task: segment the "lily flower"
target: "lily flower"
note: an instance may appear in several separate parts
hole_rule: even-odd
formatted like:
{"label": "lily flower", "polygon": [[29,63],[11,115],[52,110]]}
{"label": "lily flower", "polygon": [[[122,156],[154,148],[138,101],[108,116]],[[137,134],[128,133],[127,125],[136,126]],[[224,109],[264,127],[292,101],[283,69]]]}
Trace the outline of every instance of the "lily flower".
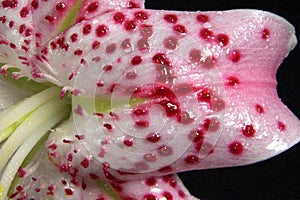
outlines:
{"label": "lily flower", "polygon": [[[15,100],[6,103],[0,119],[0,171],[0,199],[148,199],[195,199],[184,186],[176,174],[183,171],[246,165],[270,158],[288,149],[300,140],[300,121],[278,98],[276,88],[276,69],[297,43],[293,26],[283,18],[267,12],[255,10],[236,10],[217,12],[189,12],[149,10],[143,8],[144,1],[110,0],[89,1],[85,0],[49,1],[2,0],[0,7],[0,53],[1,71],[9,77],[2,80],[4,84],[12,85],[12,90],[7,91]],[[13,94],[20,90],[24,92],[20,95]]]}

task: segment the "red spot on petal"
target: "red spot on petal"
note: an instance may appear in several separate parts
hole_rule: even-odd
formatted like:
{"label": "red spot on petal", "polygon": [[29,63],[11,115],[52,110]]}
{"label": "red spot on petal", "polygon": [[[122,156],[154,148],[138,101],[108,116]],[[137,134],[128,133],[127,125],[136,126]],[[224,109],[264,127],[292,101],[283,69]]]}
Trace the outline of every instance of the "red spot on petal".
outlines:
{"label": "red spot on petal", "polygon": [[91,179],[96,180],[94,179],[99,179],[99,176],[93,173],[90,173],[89,175]]}
{"label": "red spot on petal", "polygon": [[24,188],[20,185],[19,184],[16,188],[17,191],[19,192],[23,191]]}
{"label": "red spot on petal", "polygon": [[171,174],[167,175],[166,175],[162,177],[162,180],[166,183],[167,183],[173,188],[175,188],[177,186],[177,182],[173,175]]}
{"label": "red spot on petal", "polygon": [[162,193],[164,194],[163,195],[166,199],[167,200],[173,200],[173,197],[171,193],[167,191],[166,191]]}
{"label": "red spot on petal", "polygon": [[157,181],[155,177],[149,177],[151,178],[147,178],[145,181],[146,185],[149,186],[154,186],[157,182]]}
{"label": "red spot on petal", "polygon": [[81,59],[80,62],[81,64],[86,65],[87,63],[85,59]]}
{"label": "red spot on petal", "polygon": [[133,144],[133,138],[125,138],[123,142],[126,146],[131,147]]}
{"label": "red spot on petal", "polygon": [[203,141],[204,139],[204,132],[202,130],[198,129],[194,130],[192,130],[189,134],[188,136],[190,140],[191,140],[196,143],[197,142]]}
{"label": "red spot on petal", "polygon": [[10,43],[10,47],[13,49],[17,48],[16,47],[16,45],[12,43]]}
{"label": "red spot on petal", "polygon": [[7,19],[6,16],[2,16],[1,15],[0,20],[3,24],[5,23]]}
{"label": "red spot on petal", "polygon": [[94,12],[98,9],[99,5],[99,3],[98,2],[94,2],[92,3],[87,7],[87,11],[90,13]]}
{"label": "red spot on petal", "polygon": [[100,46],[100,42],[98,41],[94,41],[92,44],[92,49],[98,49]]}
{"label": "red spot on petal", "polygon": [[142,60],[143,60],[141,56],[136,56],[131,59],[131,64],[133,65],[137,65],[141,64]]}
{"label": "red spot on petal", "polygon": [[178,194],[181,198],[185,198],[186,196],[184,192],[180,189],[179,191],[178,189]]}
{"label": "red spot on petal", "polygon": [[28,52],[29,48],[23,45],[23,46],[20,47],[26,52]]}
{"label": "red spot on petal", "polygon": [[132,1],[130,1],[129,0],[128,5],[127,7],[131,9],[134,8],[140,8],[140,6],[136,3]]}
{"label": "red spot on petal", "polygon": [[2,4],[3,8],[9,8],[7,7],[12,8],[16,8],[18,4],[18,1],[16,0],[5,0],[1,2],[3,3]]}
{"label": "red spot on petal", "polygon": [[148,110],[141,108],[135,110],[134,109],[133,114],[139,116],[140,115],[144,115],[148,114]]}
{"label": "red spot on petal", "polygon": [[229,38],[228,35],[224,34],[218,34],[216,37],[217,43],[222,46],[227,46],[229,42]]}
{"label": "red spot on petal", "polygon": [[143,38],[145,37],[141,38],[142,39],[138,40],[137,45],[139,50],[143,52],[148,51],[150,48],[150,46],[148,38]]}
{"label": "red spot on petal", "polygon": [[112,70],[113,68],[113,66],[111,65],[105,65],[103,68],[103,70],[107,72]]}
{"label": "red spot on petal", "polygon": [[192,49],[189,53],[189,58],[191,62],[196,63],[200,63],[202,55],[201,57],[201,51],[197,49]]}
{"label": "red spot on petal", "polygon": [[153,153],[150,153],[146,154],[143,156],[144,160],[148,161],[149,162],[155,162],[157,159],[155,154]]}
{"label": "red spot on petal", "polygon": [[153,56],[152,61],[156,64],[164,65],[169,66],[171,66],[171,62],[170,61],[164,53],[157,53],[157,54]]}
{"label": "red spot on petal", "polygon": [[167,14],[164,16],[164,20],[168,22],[169,23],[176,24],[178,20],[178,19],[177,15],[173,14]]}
{"label": "red spot on petal", "polygon": [[194,117],[191,116],[190,113],[189,113],[185,111],[181,112],[178,118],[178,122],[185,125],[190,124],[194,122]]}
{"label": "red spot on petal", "polygon": [[149,122],[148,121],[140,120],[135,122],[135,126],[139,128],[145,128],[149,126]]}
{"label": "red spot on petal", "polygon": [[15,22],[14,21],[10,21],[8,24],[9,28],[12,28],[14,26]]}
{"label": "red spot on petal", "polygon": [[85,36],[86,35],[90,33],[92,28],[93,27],[89,24],[87,24],[83,27],[82,32]]}
{"label": "red spot on petal", "polygon": [[103,126],[108,130],[112,130],[113,128],[111,124],[105,123]]}
{"label": "red spot on petal", "polygon": [[200,34],[199,34],[201,38],[208,41],[212,39],[213,37],[213,32],[210,30],[206,28],[204,28],[200,30]]}
{"label": "red spot on petal", "polygon": [[207,103],[211,101],[211,93],[209,89],[207,88],[201,88],[197,94],[197,97],[198,101],[207,102]]}
{"label": "red spot on petal", "polygon": [[67,185],[67,181],[66,180],[62,180],[61,182],[63,185]]}
{"label": "red spot on petal", "polygon": [[149,142],[154,143],[158,142],[161,138],[160,134],[156,132],[152,132],[154,133],[149,133],[146,138]]}
{"label": "red spot on petal", "polygon": [[48,144],[47,148],[53,150],[55,150],[57,147],[58,146],[54,143],[49,145]]}
{"label": "red spot on petal", "polygon": [[75,33],[70,36],[72,37],[70,37],[72,42],[76,42],[77,41],[79,37],[78,38],[78,34]]}
{"label": "red spot on petal", "polygon": [[89,157],[88,159],[87,157],[83,159],[80,163],[82,167],[87,168],[89,167],[90,162]]}
{"label": "red spot on petal", "polygon": [[277,123],[277,128],[282,132],[286,130],[286,126],[283,122],[279,121]]}
{"label": "red spot on petal", "polygon": [[180,24],[176,25],[173,27],[173,29],[174,31],[180,33],[181,34],[185,34],[186,33],[186,29],[184,25],[178,25]]}
{"label": "red spot on petal", "polygon": [[99,37],[103,37],[108,34],[109,28],[107,26],[102,24],[103,25],[98,25],[98,27],[96,29],[96,35]]}
{"label": "red spot on petal", "polygon": [[253,137],[256,131],[255,130],[252,124],[248,125],[246,125],[242,128],[242,132],[244,136],[249,137]]}
{"label": "red spot on petal", "polygon": [[21,34],[25,32],[26,28],[26,27],[23,23],[19,28],[19,33]]}
{"label": "red spot on petal", "polygon": [[56,19],[56,17],[50,15],[46,15],[45,17],[45,21],[46,19],[50,24],[54,24],[54,23]]}
{"label": "red spot on petal", "polygon": [[140,29],[141,36],[144,38],[148,38],[152,36],[153,34],[153,27],[149,25],[142,25],[142,27]]}
{"label": "red spot on petal", "polygon": [[66,195],[73,195],[73,190],[70,188],[65,188],[65,191]]}
{"label": "red spot on petal", "polygon": [[75,135],[76,139],[81,140],[82,140],[86,137],[83,135]]}
{"label": "red spot on petal", "polygon": [[21,166],[18,170],[18,177],[22,178],[25,177],[26,173],[26,172]]}
{"label": "red spot on petal", "polygon": [[66,6],[66,4],[62,2],[60,2],[56,4],[56,10],[61,12],[65,10]]}
{"label": "red spot on petal", "polygon": [[208,16],[203,14],[199,14],[199,16],[198,14],[196,18],[198,22],[204,23],[209,21],[209,17]]}
{"label": "red spot on petal", "polygon": [[131,46],[130,39],[128,38],[124,40],[121,44],[122,49],[125,49],[123,50],[130,48]]}
{"label": "red spot on petal", "polygon": [[28,7],[23,7],[20,12],[20,16],[23,18],[26,18],[28,16],[29,12],[29,11]]}
{"label": "red spot on petal", "polygon": [[170,166],[166,166],[164,167],[159,169],[158,171],[162,173],[169,173],[173,171],[172,167]]}
{"label": "red spot on petal", "polygon": [[264,109],[260,104],[256,104],[255,106],[256,110],[259,114],[263,114],[264,113]]}
{"label": "red spot on petal", "polygon": [[209,102],[210,104],[211,109],[217,112],[225,109],[225,105],[226,105],[224,100],[221,100],[223,99],[217,97],[213,97],[211,100],[211,102]]}
{"label": "red spot on petal", "polygon": [[79,49],[74,51],[74,55],[78,56],[82,55],[83,51]]}
{"label": "red spot on petal", "polygon": [[73,142],[72,141],[68,139],[63,139],[63,143],[69,144]]}
{"label": "red spot on petal", "polygon": [[243,153],[244,149],[243,144],[241,142],[235,141],[236,142],[232,142],[228,147],[230,152],[231,153],[235,155],[241,155]]}
{"label": "red spot on petal", "polygon": [[139,12],[135,12],[134,15],[137,19],[142,20],[147,20],[148,18],[148,13],[143,11],[137,11]]}
{"label": "red spot on petal", "polygon": [[113,83],[110,87],[109,91],[112,93],[118,85],[118,83]]}
{"label": "red spot on petal", "polygon": [[114,14],[113,18],[115,22],[115,23],[122,24],[123,23],[125,19],[125,16],[122,12],[118,12]]}
{"label": "red spot on petal", "polygon": [[116,44],[110,44],[112,45],[108,45],[106,48],[106,52],[107,54],[111,54],[115,51],[117,47]]}
{"label": "red spot on petal", "polygon": [[200,143],[196,143],[195,148],[197,151],[198,152],[202,151],[201,152],[202,156],[203,154],[206,155],[214,153],[213,145],[209,143],[205,142],[204,143],[202,142],[200,146]]}
{"label": "red spot on petal", "polygon": [[160,147],[159,146],[158,150],[157,150],[160,156],[169,156],[173,154],[173,150],[172,147],[164,145]]}
{"label": "red spot on petal", "polygon": [[79,23],[85,20],[86,19],[85,16],[81,16],[83,17],[78,18],[76,22],[77,23]]}
{"label": "red spot on petal", "polygon": [[234,50],[229,53],[229,57],[232,62],[236,63],[240,61],[241,55],[239,51],[238,50]]}
{"label": "red spot on petal", "polygon": [[[26,29],[25,34],[26,37],[28,37],[32,35],[32,30],[30,29]],[[25,42],[25,41],[24,40],[24,42]],[[26,43],[27,43],[27,42],[26,41]]]}
{"label": "red spot on petal", "polygon": [[164,47],[171,50],[175,50],[177,48],[178,44],[178,39],[176,37],[172,36],[168,37],[164,40]]}
{"label": "red spot on petal", "polygon": [[39,7],[39,3],[38,0],[33,0],[31,3],[32,8],[37,9]]}
{"label": "red spot on petal", "polygon": [[194,155],[187,155],[189,156],[185,157],[184,161],[186,162],[184,163],[191,164],[196,164],[200,162],[200,160],[198,156]]}
{"label": "red spot on petal", "polygon": [[103,87],[104,86],[104,82],[102,81],[98,81],[97,83],[97,87]]}
{"label": "red spot on petal", "polygon": [[229,86],[235,86],[239,84],[240,84],[240,83],[239,79],[233,76],[231,76],[227,78],[226,84]]}
{"label": "red spot on petal", "polygon": [[134,20],[130,20],[125,22],[124,27],[127,31],[131,31],[136,29],[137,25],[136,21]]}
{"label": "red spot on petal", "polygon": [[261,35],[262,39],[267,40],[270,38],[270,33],[269,29],[263,29],[261,33]]}
{"label": "red spot on petal", "polygon": [[203,129],[206,131],[214,132],[218,130],[220,126],[220,122],[215,118],[208,118],[210,119],[205,119],[203,126]]}
{"label": "red spot on petal", "polygon": [[54,50],[58,47],[57,46],[55,42],[51,42],[50,44],[52,49]]}

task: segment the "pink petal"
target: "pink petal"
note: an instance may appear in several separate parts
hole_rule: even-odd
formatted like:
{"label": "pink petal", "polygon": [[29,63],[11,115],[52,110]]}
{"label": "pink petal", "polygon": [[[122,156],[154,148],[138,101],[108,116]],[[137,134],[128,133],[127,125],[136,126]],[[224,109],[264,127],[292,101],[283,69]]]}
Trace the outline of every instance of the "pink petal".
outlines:
{"label": "pink petal", "polygon": [[[73,0],[63,1],[57,0],[53,1],[49,1],[31,0],[33,1],[3,0],[0,5],[0,63],[8,64],[7,67],[16,67],[21,71],[16,74],[15,78],[19,78],[20,76],[24,76],[40,80],[50,80],[55,83],[54,78],[50,74],[48,65],[42,67],[37,63],[46,61],[45,55],[49,54],[47,49],[43,48],[43,45],[60,32],[64,30],[75,23],[84,19],[88,19],[97,15],[100,15],[113,9],[128,8],[143,8],[144,0],[134,0],[130,1],[126,0],[120,0],[116,2],[95,0],[96,1],[78,0]],[[43,55],[36,55],[36,51],[41,51]],[[72,12],[76,13],[73,17],[69,16]],[[73,40],[77,37],[74,35]]]}
{"label": "pink petal", "polygon": [[23,75],[30,77],[31,76],[30,72],[26,68],[30,67],[30,59],[28,59],[34,55],[35,48],[34,33],[34,27],[32,21],[31,9],[29,5],[28,1],[2,1],[0,5],[0,18],[1,16],[0,25],[0,63],[7,63],[13,66],[20,66],[20,71],[21,69]]}
{"label": "pink petal", "polygon": [[[41,69],[49,64],[50,74],[53,79],[46,79],[64,86],[68,86],[86,90],[87,94],[97,88],[97,95],[113,95],[113,98],[124,97],[129,94],[135,97],[149,99],[132,109],[116,109],[110,114],[97,113],[101,127],[97,129],[82,115],[85,130],[73,130],[58,140],[58,150],[48,152],[58,154],[51,161],[56,164],[67,162],[67,155],[77,149],[81,153],[75,157],[70,166],[79,168],[80,175],[84,177],[88,175],[92,178],[105,178],[114,184],[124,180],[135,180],[164,175],[181,171],[250,164],[269,158],[289,148],[299,141],[300,122],[281,102],[277,96],[275,75],[277,68],[289,51],[293,49],[296,42],[292,26],[282,19],[269,13],[251,10],[244,10],[220,12],[193,13],[166,12],[138,10],[119,10],[81,22],[55,38],[47,46],[48,54],[39,53],[45,56]],[[112,143],[125,151],[121,153],[105,149]],[[93,158],[87,167],[81,164],[86,157],[92,154]],[[72,34],[78,34],[78,41],[72,42]],[[120,15],[115,15],[121,12],[126,19],[120,22]],[[129,151],[141,153],[138,158]],[[150,173],[132,174],[140,171]],[[74,80],[81,81],[73,85]],[[84,137],[75,136],[84,133]],[[90,32],[83,31],[90,27]],[[124,161],[121,166],[117,164]]]}
{"label": "pink petal", "polygon": [[[136,163],[145,162],[144,155],[150,153],[157,154],[157,169],[171,165],[170,173],[193,169],[199,169],[249,164],[271,157],[289,148],[299,141],[299,121],[281,102],[277,96],[275,73],[282,60],[295,45],[294,29],[290,24],[281,18],[266,12],[251,10],[241,10],[220,12],[194,13],[187,13],[144,10],[122,10],[108,13],[97,18],[83,22],[73,27],[52,41],[66,40],[62,47],[52,48],[48,57],[50,65],[55,67],[57,79],[64,85],[72,86],[74,79],[79,89],[85,89],[88,96],[97,88],[97,95],[106,95],[113,94],[113,98],[128,97],[146,98],[150,100],[131,110],[147,110],[145,115],[136,114],[132,116],[127,110],[118,109],[113,111],[119,116],[119,120],[110,119],[109,115],[100,121],[104,124],[104,131],[108,130],[118,138],[125,137],[124,143],[134,151],[144,152],[137,155],[127,155],[130,161],[121,167],[130,171]],[[97,157],[100,146],[95,141],[94,136],[90,135],[84,141],[92,155]],[[158,131],[163,139],[159,143],[147,142],[147,134]],[[118,157],[108,157],[108,161],[114,169],[118,164]],[[79,37],[78,42],[70,43],[69,36],[76,33]],[[122,23],[114,19],[121,11],[125,19]],[[82,31],[89,24],[92,31],[87,35]],[[64,74],[75,74],[81,74],[70,80]],[[125,136],[131,132],[139,133],[140,140],[135,135]],[[131,47],[126,46],[129,38]],[[196,142],[190,139],[194,134]],[[95,131],[91,128],[88,136]],[[163,174],[158,171],[157,175]]]}

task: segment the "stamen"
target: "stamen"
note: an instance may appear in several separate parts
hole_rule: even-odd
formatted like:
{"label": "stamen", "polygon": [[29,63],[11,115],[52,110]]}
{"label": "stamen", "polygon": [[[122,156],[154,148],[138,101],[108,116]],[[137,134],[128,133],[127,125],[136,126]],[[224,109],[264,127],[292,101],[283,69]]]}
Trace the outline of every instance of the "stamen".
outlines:
{"label": "stamen", "polygon": [[45,103],[56,96],[59,96],[60,88],[56,87],[52,87],[52,88],[47,89],[31,97],[24,100],[2,112],[1,111],[0,118],[0,142],[1,142],[7,138],[19,125],[21,123],[25,120],[26,116],[28,115]]}
{"label": "stamen", "polygon": [[[66,113],[62,116],[58,114],[64,111],[64,113],[70,110],[69,106],[67,105],[66,101],[63,101],[58,98],[53,98],[43,105],[32,112],[15,130],[4,144],[0,150],[0,172],[4,166],[5,166],[9,159],[23,142],[31,135],[33,134],[35,135],[44,134],[49,131],[49,129],[65,118]],[[20,107],[24,109],[26,108]]]}
{"label": "stamen", "polygon": [[[40,132],[30,135],[27,139],[19,148],[13,156],[7,165],[0,180],[0,187],[2,188],[2,192],[0,192],[0,198],[3,197],[7,196],[8,192],[15,180],[11,177],[16,177],[16,173],[17,174],[20,167],[20,166],[25,167],[27,166],[22,166],[22,165],[26,159],[28,159],[32,149],[39,144],[43,144],[48,137],[49,135],[42,132]],[[64,110],[57,114],[57,120],[66,118],[68,114],[68,109],[64,109]],[[48,127],[49,129],[52,127]]]}

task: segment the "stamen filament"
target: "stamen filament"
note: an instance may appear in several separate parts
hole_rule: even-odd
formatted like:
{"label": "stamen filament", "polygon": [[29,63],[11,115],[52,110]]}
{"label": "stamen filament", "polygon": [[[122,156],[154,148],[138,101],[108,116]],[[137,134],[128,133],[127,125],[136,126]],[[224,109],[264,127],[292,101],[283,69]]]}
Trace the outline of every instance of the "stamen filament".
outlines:
{"label": "stamen filament", "polygon": [[10,136],[16,129],[29,115],[30,114],[26,115],[12,124],[4,130],[0,132],[0,143]]}
{"label": "stamen filament", "polygon": [[54,97],[59,96],[60,90],[61,89],[57,87],[53,87],[48,89],[47,89],[31,97],[24,100],[2,112],[0,115],[0,142],[1,142],[9,136],[18,126],[24,119],[29,114]]}
{"label": "stamen filament", "polygon": [[[27,157],[28,155],[35,146],[48,131],[44,132],[42,131],[37,131],[30,135],[24,142],[12,157],[4,171],[2,177],[0,181],[0,187],[2,187],[2,194],[0,191],[0,199],[5,199],[8,193],[10,187],[14,179],[11,177],[15,177],[17,173],[19,168]],[[56,124],[67,117],[69,113],[69,110],[65,108],[61,111],[57,113],[56,111],[55,116],[56,117],[50,118],[49,117],[47,121],[41,124],[46,127],[47,127],[47,131],[51,128]]]}
{"label": "stamen filament", "polygon": [[4,166],[5,166],[9,159],[24,141],[31,135],[41,134],[45,134],[52,127],[63,119],[59,114],[62,110],[69,111],[69,107],[65,100],[60,100],[57,96],[40,107],[38,108],[23,121],[12,134],[4,144],[0,150],[0,172]]}

